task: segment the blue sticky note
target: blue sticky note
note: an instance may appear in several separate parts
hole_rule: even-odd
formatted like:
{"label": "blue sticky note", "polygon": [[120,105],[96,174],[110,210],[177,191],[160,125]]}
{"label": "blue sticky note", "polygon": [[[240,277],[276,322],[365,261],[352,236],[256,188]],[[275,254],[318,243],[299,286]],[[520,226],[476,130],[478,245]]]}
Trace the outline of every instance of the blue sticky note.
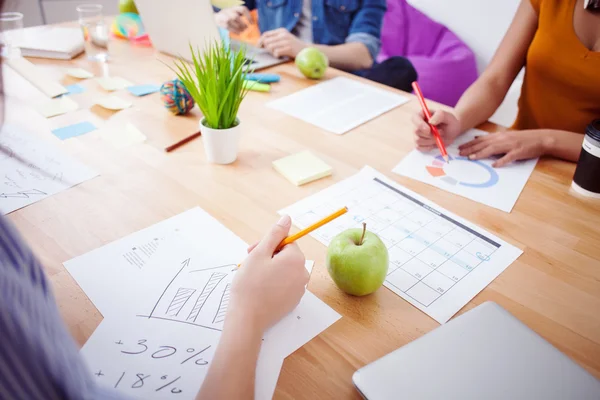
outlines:
{"label": "blue sticky note", "polygon": [[81,93],[85,91],[85,88],[82,86],[78,84],[71,84],[73,85],[66,86],[66,88],[68,91],[67,95],[77,94]]}
{"label": "blue sticky note", "polygon": [[97,129],[95,125],[89,122],[83,122],[71,125],[53,130],[52,133],[57,137],[62,140],[82,135]]}
{"label": "blue sticky note", "polygon": [[131,86],[127,87],[127,90],[131,93],[136,96],[144,96],[149,94],[154,93],[159,91],[161,87],[160,85],[150,84],[144,84],[146,85],[141,85]]}

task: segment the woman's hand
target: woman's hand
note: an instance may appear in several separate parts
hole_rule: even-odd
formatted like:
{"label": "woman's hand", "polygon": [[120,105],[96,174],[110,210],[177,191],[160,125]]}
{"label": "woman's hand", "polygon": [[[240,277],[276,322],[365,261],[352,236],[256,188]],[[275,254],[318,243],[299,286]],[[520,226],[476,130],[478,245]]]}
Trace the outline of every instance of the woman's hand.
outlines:
{"label": "woman's hand", "polygon": [[[454,141],[462,132],[460,122],[455,115],[449,112],[441,110],[433,111],[430,123],[436,126],[440,134],[445,146],[451,145]],[[414,125],[415,142],[418,150],[425,152],[436,148],[436,142],[430,127],[427,123],[423,112],[421,111],[414,114],[411,120]]]}
{"label": "woman's hand", "polygon": [[288,57],[295,58],[300,51],[307,47],[307,44],[295,36],[284,28],[280,28],[263,33],[259,40],[258,45],[259,47],[263,47],[273,55],[278,58],[283,57]]}
{"label": "woman's hand", "polygon": [[493,167],[502,167],[514,161],[535,158],[546,154],[548,149],[551,145],[552,138],[543,131],[539,130],[528,130],[524,131],[510,131],[480,136],[469,142],[459,146],[460,155],[475,160],[486,158],[500,154],[504,155],[500,159],[493,163]]}
{"label": "woman's hand", "polygon": [[290,216],[284,216],[258,244],[250,249],[248,257],[242,264],[233,281],[227,318],[243,315],[256,329],[264,331],[274,324],[291,311],[299,302],[305,292],[305,288],[310,276],[305,268],[305,258],[296,243],[288,244],[278,253],[274,254],[275,250],[281,241],[288,235],[291,225]]}

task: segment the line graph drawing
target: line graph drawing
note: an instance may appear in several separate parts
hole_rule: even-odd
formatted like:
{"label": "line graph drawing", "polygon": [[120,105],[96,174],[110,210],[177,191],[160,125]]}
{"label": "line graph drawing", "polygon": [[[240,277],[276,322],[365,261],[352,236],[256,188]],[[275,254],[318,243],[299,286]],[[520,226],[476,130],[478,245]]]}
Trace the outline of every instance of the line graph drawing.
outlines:
{"label": "line graph drawing", "polygon": [[196,301],[187,319],[188,321],[192,320],[195,322],[200,312],[206,301],[218,285],[228,274],[216,272],[211,274],[210,278],[203,289],[202,292]]}
{"label": "line graph drawing", "polygon": [[141,317],[152,318],[188,324],[214,330],[221,330],[225,317],[229,301],[231,281],[233,277],[233,272],[237,270],[236,263],[205,267],[199,264],[202,260],[188,258],[182,262],[178,271],[168,284],[158,298],[149,315],[137,315]]}
{"label": "line graph drawing", "polygon": [[216,314],[214,320],[213,318],[213,323],[220,323],[224,321],[230,297],[230,284],[227,284],[225,288]]}

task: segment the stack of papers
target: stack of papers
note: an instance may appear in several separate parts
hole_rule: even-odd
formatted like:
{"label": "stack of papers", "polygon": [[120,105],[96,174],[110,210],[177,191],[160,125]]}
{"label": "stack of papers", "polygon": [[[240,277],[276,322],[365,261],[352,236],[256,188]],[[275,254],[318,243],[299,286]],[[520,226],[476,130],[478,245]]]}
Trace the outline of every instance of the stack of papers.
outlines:
{"label": "stack of papers", "polygon": [[69,28],[45,26],[39,26],[23,29],[19,36],[21,36],[17,43],[21,50],[21,54],[26,57],[31,57],[46,58],[68,60],[73,58],[84,51],[84,42],[82,33],[79,28]]}

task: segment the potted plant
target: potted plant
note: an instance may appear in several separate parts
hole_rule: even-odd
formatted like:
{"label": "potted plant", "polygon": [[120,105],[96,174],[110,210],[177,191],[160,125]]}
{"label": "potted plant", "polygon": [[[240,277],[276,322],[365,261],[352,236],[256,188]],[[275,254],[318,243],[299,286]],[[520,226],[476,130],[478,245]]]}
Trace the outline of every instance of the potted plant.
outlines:
{"label": "potted plant", "polygon": [[225,43],[218,41],[206,47],[202,53],[190,46],[193,66],[181,59],[175,60],[175,72],[198,105],[203,115],[199,124],[207,157],[209,162],[220,164],[229,164],[235,161],[237,156],[241,124],[237,116],[240,105],[247,92],[244,82],[247,74],[245,67],[245,50],[243,49],[234,53]]}

